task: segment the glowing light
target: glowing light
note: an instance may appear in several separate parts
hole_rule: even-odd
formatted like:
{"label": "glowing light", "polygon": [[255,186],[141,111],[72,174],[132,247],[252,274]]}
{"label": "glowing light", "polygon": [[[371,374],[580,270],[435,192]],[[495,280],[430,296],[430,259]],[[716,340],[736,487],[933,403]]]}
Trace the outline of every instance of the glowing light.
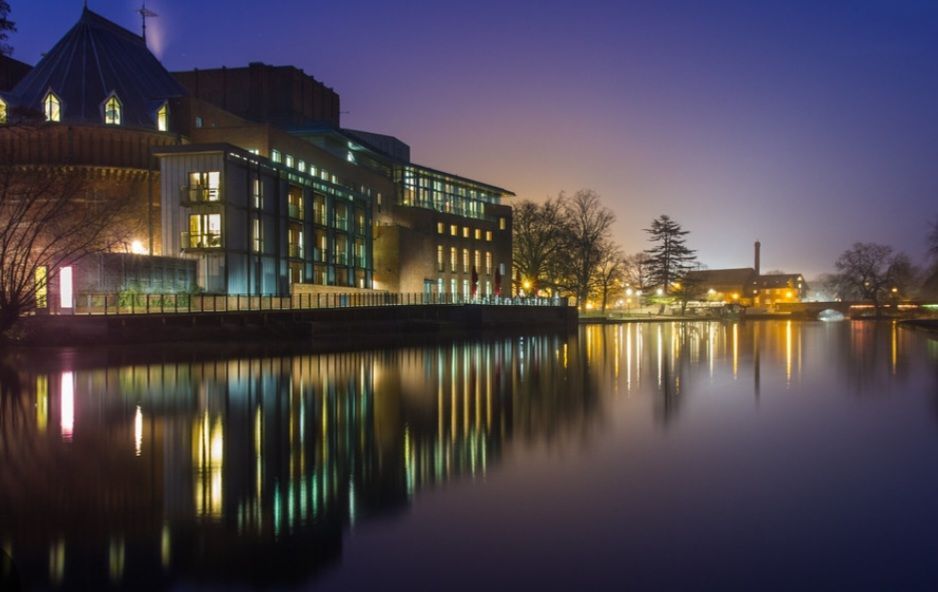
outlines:
{"label": "glowing light", "polygon": [[60,271],[59,281],[60,285],[60,307],[63,309],[69,309],[73,308],[73,288],[72,267],[63,267]]}
{"label": "glowing light", "polygon": [[793,296],[793,292],[789,290],[789,291],[786,292],[786,298],[791,299]]}
{"label": "glowing light", "polygon": [[715,289],[711,288],[709,288],[707,293],[711,296],[715,295],[716,293]]}
{"label": "glowing light", "polygon": [[732,296],[733,300],[737,300],[739,299],[739,295],[738,293],[734,293]]}
{"label": "glowing light", "polygon": [[61,376],[60,407],[60,426],[61,436],[64,441],[71,441],[73,436],[74,426],[74,377],[72,372],[64,372]]}
{"label": "glowing light", "polygon": [[134,239],[130,245],[130,252],[134,254],[148,254],[148,249],[144,245],[142,241],[138,239]]}
{"label": "glowing light", "polygon": [[530,290],[532,285],[530,281],[526,279],[525,279],[522,284],[523,289],[526,291]]}

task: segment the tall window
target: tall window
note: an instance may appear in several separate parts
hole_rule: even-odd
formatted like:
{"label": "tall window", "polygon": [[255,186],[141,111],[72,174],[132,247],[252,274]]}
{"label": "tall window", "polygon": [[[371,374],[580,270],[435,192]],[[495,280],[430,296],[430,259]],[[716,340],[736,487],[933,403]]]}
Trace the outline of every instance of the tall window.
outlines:
{"label": "tall window", "polygon": [[282,159],[282,157],[280,151],[276,149],[272,149],[274,150],[271,150],[271,157],[270,155],[271,161],[272,161],[276,163],[280,163]]}
{"label": "tall window", "polygon": [[46,120],[52,122],[57,122],[61,121],[61,103],[59,98],[51,91],[49,91],[43,100],[43,110]]}
{"label": "tall window", "polygon": [[122,115],[122,106],[120,101],[116,95],[112,95],[106,99],[104,106],[104,121],[106,125],[121,125]]}
{"label": "tall window", "polygon": [[290,168],[294,168],[294,158],[292,155],[288,154],[285,157],[285,165]]}
{"label": "tall window", "polygon": [[183,247],[192,248],[221,248],[222,244],[221,223],[221,214],[193,214],[189,216],[189,232],[188,243]]}
{"label": "tall window", "polygon": [[255,177],[252,181],[252,194],[254,207],[257,209],[263,209],[263,184],[259,178]]}
{"label": "tall window", "polygon": [[475,250],[474,255],[474,267],[477,273],[481,268],[481,251],[477,250]]}
{"label": "tall window", "polygon": [[263,253],[263,225],[261,219],[256,217],[252,221],[252,227],[253,251],[256,253]]}
{"label": "tall window", "polygon": [[507,226],[507,222],[505,217],[499,217],[499,230],[506,230]]}
{"label": "tall window", "polygon": [[162,104],[157,111],[157,127],[158,131],[168,131],[169,127],[169,114],[168,103]]}
{"label": "tall window", "polygon": [[443,222],[437,222],[437,233],[441,235],[445,233],[445,226]]}
{"label": "tall window", "polygon": [[439,272],[445,271],[445,258],[444,247],[441,245],[437,245],[437,267]]}
{"label": "tall window", "polygon": [[34,273],[35,287],[35,304],[36,308],[46,308],[48,305],[48,289],[47,266],[37,266]]}
{"label": "tall window", "polygon": [[470,270],[469,268],[470,266],[470,253],[468,248],[464,248],[462,252],[462,262],[463,272],[467,274]]}
{"label": "tall window", "polygon": [[488,230],[487,230],[485,235],[485,239],[487,242],[491,242],[493,239],[493,232]]}
{"label": "tall window", "polygon": [[7,123],[7,106],[6,102],[0,99],[0,124],[4,124]]}
{"label": "tall window", "polygon": [[457,249],[454,247],[450,247],[450,266],[451,272],[457,272]]}
{"label": "tall window", "polygon": [[492,265],[493,261],[491,252],[486,252],[485,257],[485,274],[492,274]]}
{"label": "tall window", "polygon": [[454,237],[458,235],[458,226],[456,225],[451,225],[450,228],[450,232],[451,236],[455,236]]}

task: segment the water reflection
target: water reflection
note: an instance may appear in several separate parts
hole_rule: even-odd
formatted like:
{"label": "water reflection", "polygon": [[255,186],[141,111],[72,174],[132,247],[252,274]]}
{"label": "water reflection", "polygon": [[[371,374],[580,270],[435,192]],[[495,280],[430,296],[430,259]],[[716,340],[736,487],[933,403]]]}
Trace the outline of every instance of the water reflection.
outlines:
{"label": "water reflection", "polygon": [[643,324],[586,327],[578,335],[518,337],[429,347],[334,354],[307,354],[148,364],[87,365],[65,358],[40,362],[17,359],[0,367],[0,463],[0,540],[26,580],[43,586],[88,588],[114,586],[162,588],[181,581],[222,585],[233,582],[301,584],[340,558],[344,533],[361,521],[405,510],[421,491],[452,480],[481,478],[518,442],[541,442],[558,446],[606,432],[616,400],[649,397],[652,423],[666,430],[680,423],[689,400],[708,385],[749,388],[757,405],[766,383],[794,390],[812,376],[836,374],[853,395],[872,396],[901,387],[914,358],[910,334],[890,324],[743,323]]}

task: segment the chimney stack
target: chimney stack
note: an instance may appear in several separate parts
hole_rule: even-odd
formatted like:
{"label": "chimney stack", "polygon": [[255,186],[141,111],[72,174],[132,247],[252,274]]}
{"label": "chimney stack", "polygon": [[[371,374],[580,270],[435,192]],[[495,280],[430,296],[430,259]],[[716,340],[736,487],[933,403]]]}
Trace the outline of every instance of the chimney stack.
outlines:
{"label": "chimney stack", "polygon": [[757,276],[761,275],[760,268],[760,257],[761,243],[757,240],[754,245],[754,266],[755,272]]}

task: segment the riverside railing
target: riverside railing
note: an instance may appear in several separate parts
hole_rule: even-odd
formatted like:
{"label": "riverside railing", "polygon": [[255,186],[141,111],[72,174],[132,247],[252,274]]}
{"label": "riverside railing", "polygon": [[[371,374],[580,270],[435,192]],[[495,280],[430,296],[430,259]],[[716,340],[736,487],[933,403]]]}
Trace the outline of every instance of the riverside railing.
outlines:
{"label": "riverside railing", "polygon": [[366,307],[437,305],[461,305],[534,306],[555,307],[568,306],[568,298],[510,297],[491,296],[467,297],[456,294],[392,293],[343,293],[322,292],[292,295],[286,297],[251,295],[170,294],[80,294],[75,297],[74,309],[54,311],[54,314],[103,315],[175,314],[274,311],[290,311]]}

